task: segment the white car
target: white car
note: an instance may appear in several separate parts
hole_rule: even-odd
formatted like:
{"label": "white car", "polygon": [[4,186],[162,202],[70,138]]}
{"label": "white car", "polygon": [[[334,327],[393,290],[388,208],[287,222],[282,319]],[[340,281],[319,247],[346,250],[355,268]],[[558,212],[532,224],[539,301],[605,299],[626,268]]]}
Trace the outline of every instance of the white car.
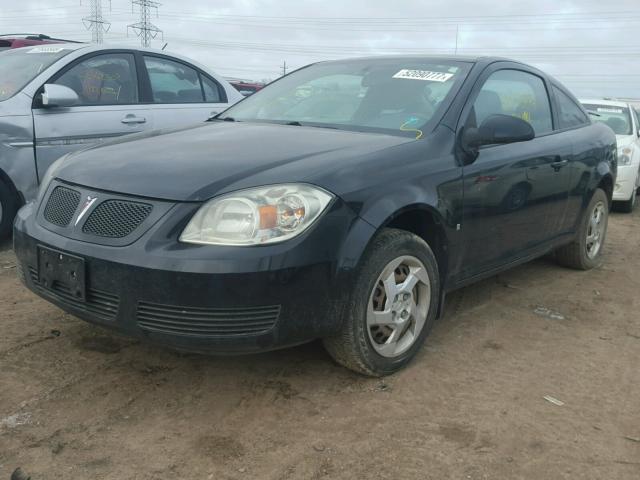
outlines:
{"label": "white car", "polygon": [[616,134],[618,149],[618,172],[613,194],[613,200],[620,210],[626,212],[632,212],[636,204],[637,195],[640,188],[640,123],[635,109],[628,103],[620,101],[606,100],[585,99],[581,101],[586,110],[593,113],[592,117],[594,121],[601,122],[609,126]]}

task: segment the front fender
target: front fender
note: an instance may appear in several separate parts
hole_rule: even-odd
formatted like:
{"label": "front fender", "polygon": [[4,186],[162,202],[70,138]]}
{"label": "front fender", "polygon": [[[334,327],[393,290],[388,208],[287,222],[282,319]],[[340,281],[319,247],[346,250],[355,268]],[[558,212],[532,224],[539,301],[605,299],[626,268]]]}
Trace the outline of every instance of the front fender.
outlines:
{"label": "front fender", "polygon": [[0,177],[9,182],[19,195],[22,201],[29,201],[35,198],[38,186],[34,154],[33,137],[33,123],[30,115],[11,115],[9,116],[0,116]]}

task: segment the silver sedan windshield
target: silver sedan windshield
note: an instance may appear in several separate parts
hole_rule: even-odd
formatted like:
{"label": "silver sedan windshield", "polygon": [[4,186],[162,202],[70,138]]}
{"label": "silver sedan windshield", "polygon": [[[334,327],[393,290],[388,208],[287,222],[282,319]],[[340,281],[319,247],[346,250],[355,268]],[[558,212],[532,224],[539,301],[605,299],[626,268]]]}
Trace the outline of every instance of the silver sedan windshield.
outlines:
{"label": "silver sedan windshield", "polygon": [[2,73],[0,76],[0,101],[6,100],[14,95],[39,74],[55,62],[69,53],[74,50],[67,48],[61,44],[53,44],[51,45],[19,48],[0,52],[0,70]]}

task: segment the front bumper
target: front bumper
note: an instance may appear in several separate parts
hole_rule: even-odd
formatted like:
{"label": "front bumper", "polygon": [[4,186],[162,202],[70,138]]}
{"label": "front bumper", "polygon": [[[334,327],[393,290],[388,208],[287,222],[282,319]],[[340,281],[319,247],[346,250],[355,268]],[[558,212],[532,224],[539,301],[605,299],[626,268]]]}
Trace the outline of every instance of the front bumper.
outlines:
{"label": "front bumper", "polygon": [[613,201],[626,201],[630,199],[632,194],[636,191],[638,187],[637,183],[639,168],[637,164],[632,165],[618,166],[616,181],[614,188],[613,197]]}
{"label": "front bumper", "polygon": [[[355,265],[373,231],[372,227],[360,219],[342,201],[337,201],[319,222],[299,237],[280,244],[255,247],[224,247],[180,244],[176,239],[180,232],[172,218],[184,218],[189,209],[198,208],[192,204],[180,204],[136,241],[128,246],[107,246],[69,238],[46,228],[38,221],[34,204],[26,205],[18,214],[14,228],[14,246],[25,285],[37,294],[79,318],[125,334],[182,350],[205,353],[237,353],[263,351],[297,344],[334,334],[340,327],[345,298],[351,284]],[[62,287],[44,288],[39,279],[38,247],[48,248],[83,258],[85,263],[86,297],[80,301]]]}

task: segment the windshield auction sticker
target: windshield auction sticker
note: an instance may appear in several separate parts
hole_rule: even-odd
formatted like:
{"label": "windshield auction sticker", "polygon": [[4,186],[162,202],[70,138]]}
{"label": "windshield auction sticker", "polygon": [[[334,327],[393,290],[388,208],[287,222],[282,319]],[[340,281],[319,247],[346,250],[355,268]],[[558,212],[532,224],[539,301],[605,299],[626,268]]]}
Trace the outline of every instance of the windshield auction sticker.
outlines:
{"label": "windshield auction sticker", "polygon": [[599,107],[597,108],[597,112],[606,113],[611,113],[622,114],[623,112],[623,110],[619,108]]}
{"label": "windshield auction sticker", "polygon": [[63,47],[54,47],[44,46],[40,46],[32,49],[27,52],[28,53],[58,53],[66,49]]}
{"label": "windshield auction sticker", "polygon": [[439,82],[443,83],[451,79],[454,75],[453,73],[449,73],[428,71],[420,70],[402,69],[393,76],[393,78],[417,80]]}

